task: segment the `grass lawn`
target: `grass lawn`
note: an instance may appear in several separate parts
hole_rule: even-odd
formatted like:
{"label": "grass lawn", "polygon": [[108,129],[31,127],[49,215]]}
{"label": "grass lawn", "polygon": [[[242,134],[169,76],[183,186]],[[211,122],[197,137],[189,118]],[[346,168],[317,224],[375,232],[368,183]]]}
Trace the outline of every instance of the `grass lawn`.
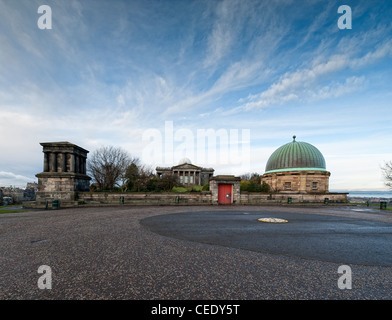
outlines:
{"label": "grass lawn", "polygon": [[13,207],[15,206],[19,206],[17,205],[6,205],[4,206],[0,206],[0,214],[5,213],[17,213],[26,212],[23,210],[8,210],[7,208]]}
{"label": "grass lawn", "polygon": [[[375,209],[380,209],[381,211],[380,207],[380,204],[374,203],[370,203],[368,207],[366,203],[360,203],[350,202],[350,204],[361,206],[362,206]],[[382,210],[392,210],[392,207],[391,207],[387,205],[387,208]]]}
{"label": "grass lawn", "polygon": [[26,211],[20,210],[10,210],[0,209],[0,214],[9,213],[21,213]]}

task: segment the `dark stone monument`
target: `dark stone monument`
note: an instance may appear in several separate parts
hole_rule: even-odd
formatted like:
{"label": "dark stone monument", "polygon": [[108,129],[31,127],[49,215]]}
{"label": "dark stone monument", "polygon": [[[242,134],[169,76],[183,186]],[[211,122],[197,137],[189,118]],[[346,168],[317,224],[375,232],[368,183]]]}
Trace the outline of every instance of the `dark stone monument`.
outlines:
{"label": "dark stone monument", "polygon": [[36,195],[36,201],[41,203],[50,200],[61,200],[62,202],[75,201],[75,196],[78,191],[89,191],[90,177],[86,175],[86,162],[88,151],[74,144],[67,142],[51,142],[47,143],[39,143],[43,146],[44,160],[43,172],[36,175],[38,179],[38,191]]}

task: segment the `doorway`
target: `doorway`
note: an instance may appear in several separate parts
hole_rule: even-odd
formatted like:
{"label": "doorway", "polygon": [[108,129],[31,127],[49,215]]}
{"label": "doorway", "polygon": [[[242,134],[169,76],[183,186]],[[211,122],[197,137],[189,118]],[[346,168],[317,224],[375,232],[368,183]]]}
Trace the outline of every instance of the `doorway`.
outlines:
{"label": "doorway", "polygon": [[218,184],[218,204],[230,204],[234,201],[232,201],[232,197],[233,185],[231,184]]}

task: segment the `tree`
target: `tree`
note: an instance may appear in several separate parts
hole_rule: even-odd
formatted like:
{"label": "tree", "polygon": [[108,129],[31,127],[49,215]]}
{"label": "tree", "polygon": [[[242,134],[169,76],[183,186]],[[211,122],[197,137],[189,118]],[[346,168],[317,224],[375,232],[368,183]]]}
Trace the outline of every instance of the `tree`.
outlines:
{"label": "tree", "polygon": [[122,148],[110,146],[106,146],[98,149],[93,152],[88,161],[87,170],[96,182],[101,190],[113,190],[116,185],[120,187],[124,186],[126,169],[133,163],[137,163],[140,161],[136,158],[133,158],[124,150]]}
{"label": "tree", "polygon": [[390,162],[385,162],[384,167],[381,167],[382,172],[385,180],[386,181],[385,184],[387,186],[390,188],[392,188],[392,161],[388,161]]}
{"label": "tree", "polygon": [[128,190],[133,191],[139,177],[139,169],[135,162],[133,163],[127,167],[126,170],[125,174],[126,184]]}
{"label": "tree", "polygon": [[149,167],[134,163],[127,167],[126,174],[126,182],[128,190],[137,192],[148,191],[148,188],[152,184],[148,182],[155,177],[153,170]]}
{"label": "tree", "polygon": [[270,188],[268,184],[263,181],[262,183],[261,180],[261,175],[257,173],[249,173],[241,175],[241,183],[240,187],[241,191],[256,192],[262,192],[266,193],[270,191]]}
{"label": "tree", "polygon": [[269,185],[264,181],[263,181],[261,185],[260,191],[266,193],[270,192],[271,189]]}
{"label": "tree", "polygon": [[173,187],[177,186],[179,185],[178,178],[176,175],[172,174],[164,174],[161,178],[157,178],[156,183],[156,190],[159,191],[171,191]]}

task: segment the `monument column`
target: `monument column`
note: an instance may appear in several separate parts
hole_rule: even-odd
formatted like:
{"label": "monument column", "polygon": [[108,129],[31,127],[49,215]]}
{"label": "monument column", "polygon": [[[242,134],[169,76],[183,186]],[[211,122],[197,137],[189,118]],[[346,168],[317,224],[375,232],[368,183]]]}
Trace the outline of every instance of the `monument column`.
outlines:
{"label": "monument column", "polygon": [[49,172],[56,172],[56,153],[52,152],[50,152],[49,155]]}
{"label": "monument column", "polygon": [[80,164],[80,168],[79,172],[82,174],[85,174],[84,169],[84,159],[85,161],[84,157],[80,156],[80,161],[79,159]]}
{"label": "monument column", "polygon": [[66,172],[66,154],[64,153],[60,153],[59,152],[58,157],[60,161],[57,163],[59,164],[57,170],[59,172]]}
{"label": "monument column", "polygon": [[86,162],[87,158],[83,157],[83,172],[81,173],[86,174],[87,173]]}
{"label": "monument column", "polygon": [[79,159],[80,159],[78,155],[75,155],[75,173],[79,173],[80,166]]}
{"label": "monument column", "polygon": [[49,154],[46,152],[44,152],[44,165],[43,172],[49,172]]}
{"label": "monument column", "polygon": [[70,172],[75,172],[75,156],[72,152],[70,155]]}

